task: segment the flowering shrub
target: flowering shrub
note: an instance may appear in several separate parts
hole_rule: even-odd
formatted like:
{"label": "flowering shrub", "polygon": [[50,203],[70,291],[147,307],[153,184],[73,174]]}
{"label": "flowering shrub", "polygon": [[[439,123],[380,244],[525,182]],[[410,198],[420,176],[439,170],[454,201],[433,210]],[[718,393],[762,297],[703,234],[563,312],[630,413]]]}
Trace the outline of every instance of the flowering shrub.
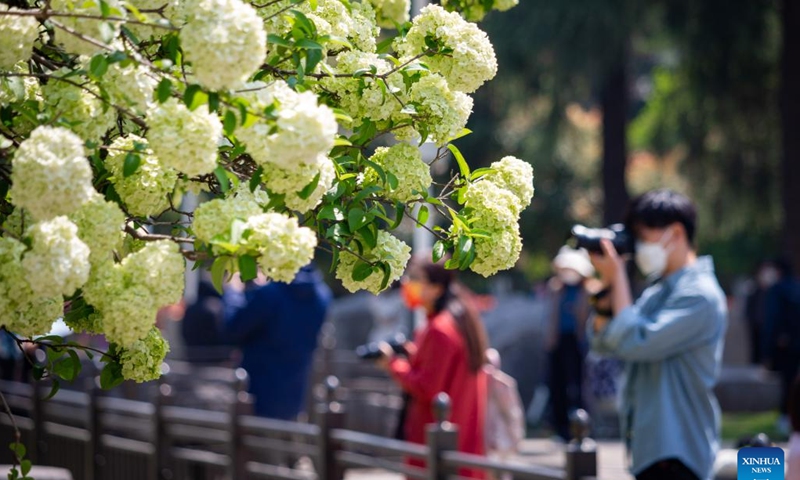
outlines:
{"label": "flowering shrub", "polygon": [[[517,0],[451,0],[427,7],[409,22],[410,0],[137,0],[122,2],[115,0],[15,0],[14,7],[0,7],[0,320],[19,342],[33,341],[51,346],[44,374],[70,379],[78,373],[73,348],[57,338],[25,339],[47,333],[57,316],[75,330],[104,335],[112,345],[104,355],[103,385],[112,386],[125,379],[142,382],[155,378],[168,346],[154,326],[157,309],[182,298],[185,260],[209,262],[218,289],[227,274],[238,272],[245,281],[255,277],[259,268],[272,281],[289,282],[320,248],[332,253],[332,271],[347,289],[380,293],[403,274],[411,249],[394,231],[406,217],[438,237],[432,253],[436,261],[448,254],[447,268],[471,269],[486,276],[515,265],[521,246],[517,219],[533,198],[533,171],[527,163],[510,156],[473,172],[452,141],[463,135],[473,104],[469,95],[494,76],[498,67],[489,37],[474,23],[491,9],[508,10]],[[429,167],[451,153],[458,167],[448,181],[434,184]],[[192,213],[178,210],[182,195],[202,193],[204,201]],[[423,159],[418,147],[427,140],[439,147],[435,159]],[[437,215],[435,227],[429,227],[428,216]]]}

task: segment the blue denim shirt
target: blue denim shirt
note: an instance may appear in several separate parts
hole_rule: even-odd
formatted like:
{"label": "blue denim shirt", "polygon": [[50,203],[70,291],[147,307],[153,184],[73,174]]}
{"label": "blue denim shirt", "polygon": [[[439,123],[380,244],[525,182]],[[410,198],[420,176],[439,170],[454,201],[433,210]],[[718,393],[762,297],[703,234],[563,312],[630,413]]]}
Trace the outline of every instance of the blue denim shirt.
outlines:
{"label": "blue denim shirt", "polygon": [[631,460],[630,470],[635,476],[657,461],[672,458],[680,460],[702,480],[710,479],[714,460],[719,446],[720,424],[720,409],[713,391],[720,369],[727,318],[726,298],[715,276],[711,257],[700,257],[695,263],[669,275],[645,290],[635,304],[623,310],[598,334],[593,334],[592,321],[588,326],[588,333],[592,346],[596,351],[616,356],[626,361],[625,382],[622,398],[621,422]]}

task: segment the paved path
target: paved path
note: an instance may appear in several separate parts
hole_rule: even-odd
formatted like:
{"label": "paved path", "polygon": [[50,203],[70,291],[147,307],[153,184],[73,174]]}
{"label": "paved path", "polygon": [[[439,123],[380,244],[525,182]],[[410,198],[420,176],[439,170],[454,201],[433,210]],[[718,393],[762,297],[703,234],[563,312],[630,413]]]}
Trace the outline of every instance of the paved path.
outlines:
{"label": "paved path", "polygon": [[[533,464],[559,468],[564,468],[564,445],[547,439],[526,439],[520,450],[520,454],[511,461],[516,463]],[[624,447],[620,441],[598,441],[598,466],[599,470],[598,480],[633,480],[632,476],[627,473]],[[344,480],[404,480],[403,475],[377,470],[349,470]]]}

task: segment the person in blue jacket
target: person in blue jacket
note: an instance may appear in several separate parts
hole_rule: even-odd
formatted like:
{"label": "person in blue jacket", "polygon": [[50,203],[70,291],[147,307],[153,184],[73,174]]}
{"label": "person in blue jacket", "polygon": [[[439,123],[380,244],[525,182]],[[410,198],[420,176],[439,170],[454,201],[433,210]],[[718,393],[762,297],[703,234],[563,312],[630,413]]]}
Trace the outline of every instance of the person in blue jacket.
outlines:
{"label": "person in blue jacket", "polygon": [[229,340],[240,347],[242,354],[242,367],[247,371],[250,378],[249,390],[254,396],[254,413],[259,416],[287,420],[294,420],[302,410],[318,335],[333,295],[324,281],[320,272],[311,264],[300,270],[292,283],[271,282],[244,292],[238,291],[226,292],[226,311],[225,332]]}

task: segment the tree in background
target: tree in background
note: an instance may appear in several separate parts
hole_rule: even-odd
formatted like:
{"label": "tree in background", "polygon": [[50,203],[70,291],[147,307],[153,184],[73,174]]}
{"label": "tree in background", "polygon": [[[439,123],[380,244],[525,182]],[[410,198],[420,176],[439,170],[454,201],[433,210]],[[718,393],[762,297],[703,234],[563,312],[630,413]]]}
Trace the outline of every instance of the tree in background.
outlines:
{"label": "tree in background", "polygon": [[[479,159],[499,149],[536,161],[540,200],[522,218],[522,232],[534,261],[529,270],[546,274],[546,259],[562,242],[572,222],[608,223],[616,218],[626,189],[634,194],[664,184],[683,191],[697,199],[701,214],[700,247],[715,254],[724,277],[745,272],[763,256],[778,252],[780,234],[798,226],[789,222],[791,197],[781,196],[780,182],[791,182],[793,162],[780,167],[781,151],[781,122],[779,102],[781,35],[781,13],[775,2],[736,0],[732,3],[715,0],[652,2],[644,6],[618,1],[590,2],[548,2],[531,0],[521,4],[512,16],[489,16],[483,25],[495,43],[501,68],[497,81],[477,94],[475,114],[471,121],[479,134],[463,140],[463,148]],[[786,237],[787,248],[800,248]],[[784,65],[796,68],[788,58],[790,47]],[[539,226],[549,225],[546,233]],[[783,190],[794,192],[788,184]]]}

